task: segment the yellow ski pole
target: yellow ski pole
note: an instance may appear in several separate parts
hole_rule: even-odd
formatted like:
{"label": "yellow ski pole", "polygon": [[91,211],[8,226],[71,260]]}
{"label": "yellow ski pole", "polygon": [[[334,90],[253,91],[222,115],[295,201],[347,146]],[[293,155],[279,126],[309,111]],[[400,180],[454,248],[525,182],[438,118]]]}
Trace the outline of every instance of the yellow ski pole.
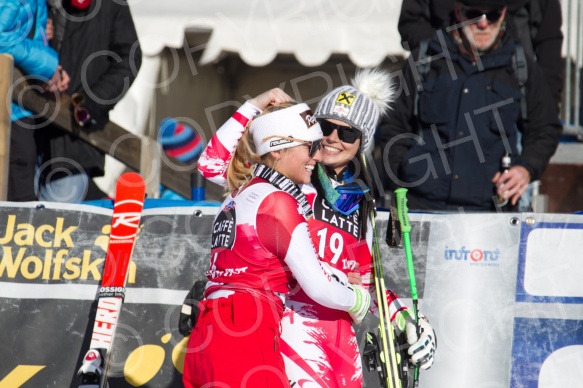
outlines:
{"label": "yellow ski pole", "polygon": [[398,364],[404,360],[397,360],[398,355],[395,348],[395,335],[393,326],[391,325],[390,314],[386,294],[386,289],[382,267],[382,263],[378,241],[375,218],[374,208],[371,213],[371,217],[373,228],[373,253],[372,251],[374,276],[380,323],[379,328],[383,350],[384,360],[386,367],[386,387],[391,388],[402,388]]}

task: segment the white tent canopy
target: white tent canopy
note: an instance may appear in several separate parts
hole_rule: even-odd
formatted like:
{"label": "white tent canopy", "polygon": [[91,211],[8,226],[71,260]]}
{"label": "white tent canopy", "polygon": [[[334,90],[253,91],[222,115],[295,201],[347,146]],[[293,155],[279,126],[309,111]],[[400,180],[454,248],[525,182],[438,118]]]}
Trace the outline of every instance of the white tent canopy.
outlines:
{"label": "white tent canopy", "polygon": [[157,0],[130,0],[130,5],[144,54],[150,56],[156,55],[165,47],[181,48],[184,43],[185,32],[192,28],[208,28],[212,33],[209,41],[203,48],[202,64],[212,62],[224,52],[236,52],[248,64],[254,66],[266,66],[279,54],[294,54],[299,63],[305,66],[317,66],[325,63],[331,54],[347,54],[352,62],[360,67],[378,65],[388,56],[404,55],[397,29],[397,24],[402,0],[312,0],[249,0],[243,1],[221,0],[172,0],[161,2]]}
{"label": "white tent canopy", "polygon": [[[331,54],[346,54],[356,66],[374,66],[382,62],[386,56],[401,56],[407,53],[401,46],[397,26],[402,0],[221,0],[128,0],[130,5],[144,54],[155,57],[164,47],[182,48],[184,41],[185,32],[191,29],[207,29],[212,32],[210,40],[204,48],[202,63],[208,63],[218,58],[222,52],[237,52],[247,64],[254,66],[264,66],[270,63],[278,53],[293,54],[303,66],[317,66],[323,64]],[[569,35],[563,47],[563,56],[567,50],[567,40],[570,40],[570,50],[575,56],[577,37],[581,33],[576,28],[583,12],[578,0],[560,0],[562,5],[564,35]],[[573,28],[568,31],[565,27],[570,24]]]}

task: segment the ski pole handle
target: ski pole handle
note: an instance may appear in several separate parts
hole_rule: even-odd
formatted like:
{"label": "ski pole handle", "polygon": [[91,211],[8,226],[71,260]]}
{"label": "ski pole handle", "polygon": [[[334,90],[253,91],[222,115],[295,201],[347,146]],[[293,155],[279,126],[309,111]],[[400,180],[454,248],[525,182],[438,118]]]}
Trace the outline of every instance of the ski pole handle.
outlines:
{"label": "ski pole handle", "polygon": [[401,229],[403,233],[410,233],[411,229],[408,213],[407,201],[406,194],[408,190],[405,188],[397,188],[394,193],[395,193],[397,208],[398,217],[401,224]]}

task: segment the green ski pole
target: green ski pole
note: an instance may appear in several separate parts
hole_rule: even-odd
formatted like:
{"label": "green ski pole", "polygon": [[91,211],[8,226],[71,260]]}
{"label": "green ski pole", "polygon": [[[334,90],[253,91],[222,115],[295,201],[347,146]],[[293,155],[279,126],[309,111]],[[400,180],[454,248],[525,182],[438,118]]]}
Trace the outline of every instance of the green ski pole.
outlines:
{"label": "green ski pole", "polygon": [[[400,188],[395,190],[396,203],[398,216],[401,225],[401,229],[403,236],[403,244],[405,251],[406,260],[412,300],[413,304],[413,317],[416,323],[416,330],[419,335],[418,318],[418,296],[414,268],[410,237],[411,227],[408,214],[407,201],[406,194],[408,190],[405,188]],[[418,387],[419,368],[416,364],[414,371],[414,386]]]}

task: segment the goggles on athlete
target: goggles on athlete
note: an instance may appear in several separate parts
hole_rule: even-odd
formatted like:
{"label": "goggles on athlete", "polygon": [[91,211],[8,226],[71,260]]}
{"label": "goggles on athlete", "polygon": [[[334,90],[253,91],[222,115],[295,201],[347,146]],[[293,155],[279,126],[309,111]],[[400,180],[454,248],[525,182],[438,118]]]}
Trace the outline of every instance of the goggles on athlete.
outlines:
{"label": "goggles on athlete", "polygon": [[321,149],[322,145],[322,139],[311,141],[304,140],[291,137],[287,137],[283,136],[273,135],[274,136],[269,136],[261,140],[264,142],[272,138],[277,138],[294,142],[299,142],[306,146],[309,148],[309,158],[313,158],[317,152]]}
{"label": "goggles on athlete", "polygon": [[324,136],[330,136],[334,130],[337,130],[338,138],[343,142],[351,144],[355,143],[357,139],[361,138],[362,134],[361,131],[351,127],[342,126],[331,122],[326,120],[320,120],[319,123]]}
{"label": "goggles on athlete", "polygon": [[461,11],[462,16],[467,20],[471,20],[481,18],[487,18],[488,24],[492,24],[498,21],[502,15],[503,9],[491,9],[467,8],[463,7]]}
{"label": "goggles on athlete", "polygon": [[89,126],[92,122],[91,120],[91,116],[86,108],[83,106],[85,101],[84,95],[80,93],[74,93],[71,97],[71,104],[73,107],[73,113],[74,119],[77,125],[81,127]]}
{"label": "goggles on athlete", "polygon": [[370,190],[367,186],[362,186],[352,180],[353,179],[351,175],[344,177],[350,182],[348,183],[334,188],[329,178],[320,164],[318,164],[318,177],[324,192],[324,195],[327,201],[334,210],[346,216],[350,215],[355,211],[359,209],[359,203]]}

